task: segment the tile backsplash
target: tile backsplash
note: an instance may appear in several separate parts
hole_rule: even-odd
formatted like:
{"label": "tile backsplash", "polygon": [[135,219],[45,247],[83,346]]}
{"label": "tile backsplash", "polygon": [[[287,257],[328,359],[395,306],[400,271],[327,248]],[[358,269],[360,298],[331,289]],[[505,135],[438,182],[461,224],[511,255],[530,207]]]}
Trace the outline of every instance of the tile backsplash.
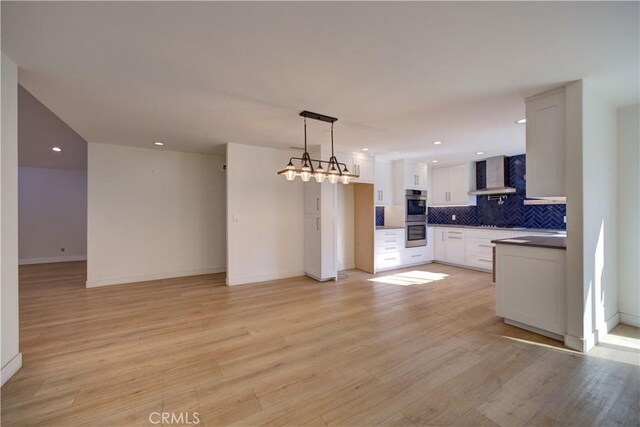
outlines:
{"label": "tile backsplash", "polygon": [[[509,157],[509,185],[517,189],[517,193],[508,195],[503,204],[499,205],[497,200],[488,200],[487,196],[477,196],[477,205],[465,207],[440,207],[428,209],[428,219],[430,224],[486,225],[507,226],[533,228],[556,229],[567,229],[563,219],[566,214],[566,205],[524,205],[525,195],[525,184],[526,159],[525,154]],[[476,162],[476,172],[477,188],[484,188],[484,184],[486,172],[486,162]],[[452,215],[456,215],[456,221],[452,220]]]}
{"label": "tile backsplash", "polygon": [[376,206],[375,210],[375,214],[376,226],[384,226],[385,224],[385,210],[384,206]]}

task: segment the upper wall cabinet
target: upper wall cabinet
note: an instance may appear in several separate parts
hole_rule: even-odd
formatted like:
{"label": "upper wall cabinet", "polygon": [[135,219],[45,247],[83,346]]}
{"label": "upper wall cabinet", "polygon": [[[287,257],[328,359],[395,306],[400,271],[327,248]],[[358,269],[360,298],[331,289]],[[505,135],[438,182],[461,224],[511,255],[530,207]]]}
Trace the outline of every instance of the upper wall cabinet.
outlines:
{"label": "upper wall cabinet", "polygon": [[392,166],[394,179],[394,192],[395,204],[404,205],[405,190],[428,190],[428,170],[426,165],[420,163],[407,160],[399,160],[393,162]]}
{"label": "upper wall cabinet", "polygon": [[565,89],[561,88],[556,90],[525,99],[526,109],[526,153],[527,157],[526,174],[526,196],[530,198],[552,198],[565,197],[565,158],[566,154],[565,131]]}
{"label": "upper wall cabinet", "polygon": [[392,168],[391,162],[387,161],[377,160],[375,174],[376,172],[375,189],[375,205],[393,205],[393,194],[394,190]]}
{"label": "upper wall cabinet", "polygon": [[430,206],[468,206],[476,204],[476,197],[467,195],[473,188],[473,179],[474,175],[468,163],[449,165],[431,169],[432,190],[429,196],[430,202]]}
{"label": "upper wall cabinet", "polygon": [[376,178],[375,165],[375,158],[357,153],[341,152],[335,152],[336,156],[340,162],[345,163],[350,172],[359,175],[359,178],[353,180],[353,182],[364,183],[374,183]]}
{"label": "upper wall cabinet", "polygon": [[360,154],[353,154],[353,168],[352,172],[354,172],[359,175],[359,178],[355,179],[354,182],[367,183],[375,183],[375,160],[373,157],[367,156]]}

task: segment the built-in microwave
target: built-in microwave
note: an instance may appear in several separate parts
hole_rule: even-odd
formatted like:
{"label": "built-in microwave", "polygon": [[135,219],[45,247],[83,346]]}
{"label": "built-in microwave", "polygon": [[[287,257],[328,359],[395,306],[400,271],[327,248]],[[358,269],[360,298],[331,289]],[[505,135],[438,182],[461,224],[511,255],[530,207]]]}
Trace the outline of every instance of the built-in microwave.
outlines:
{"label": "built-in microwave", "polygon": [[412,247],[427,246],[427,224],[425,220],[420,222],[406,222],[405,245],[407,248]]}
{"label": "built-in microwave", "polygon": [[406,190],[405,200],[406,198],[406,222],[427,222],[427,191],[415,190]]}

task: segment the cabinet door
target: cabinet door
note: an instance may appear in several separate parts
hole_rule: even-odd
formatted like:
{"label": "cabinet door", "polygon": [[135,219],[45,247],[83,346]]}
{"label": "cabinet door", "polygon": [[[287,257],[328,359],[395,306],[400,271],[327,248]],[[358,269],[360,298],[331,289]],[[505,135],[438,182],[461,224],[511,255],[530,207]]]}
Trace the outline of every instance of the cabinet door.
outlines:
{"label": "cabinet door", "polygon": [[449,188],[448,203],[458,205],[469,205],[469,198],[468,194],[469,190],[469,181],[468,168],[466,164],[461,164],[448,167],[448,174]]}
{"label": "cabinet door", "polygon": [[315,278],[320,278],[321,274],[322,256],[321,251],[322,247],[321,240],[321,219],[319,215],[305,215],[304,224],[304,269],[305,273]]}
{"label": "cabinet door", "polygon": [[445,254],[445,262],[457,264],[464,265],[465,261],[465,239],[463,231],[451,230],[447,230],[445,235],[446,239]]}
{"label": "cabinet door", "polygon": [[566,197],[565,185],[565,94],[562,90],[526,101],[526,148],[527,162],[526,169],[527,179],[526,192],[527,197]]}
{"label": "cabinet door", "polygon": [[375,161],[373,157],[366,156],[359,154],[355,154],[353,163],[354,163],[355,172],[361,176],[354,181],[359,182],[375,183]]}
{"label": "cabinet door", "polygon": [[420,164],[419,167],[419,186],[421,190],[428,190],[428,169],[426,164]]}
{"label": "cabinet door", "polygon": [[404,173],[405,189],[411,189],[416,190],[420,189],[420,168],[418,164],[413,162],[405,161],[404,164]]}
{"label": "cabinet door", "polygon": [[432,169],[432,186],[431,205],[445,205],[448,203],[449,185],[449,168],[436,168]]}
{"label": "cabinet door", "polygon": [[433,243],[434,247],[434,260],[439,261],[445,262],[445,250],[446,242],[445,229],[441,228],[435,228],[434,233]]}
{"label": "cabinet door", "polygon": [[390,204],[389,199],[391,196],[392,179],[390,171],[390,162],[376,161],[376,168],[375,197],[375,203],[378,205],[385,205]]}
{"label": "cabinet door", "polygon": [[435,252],[434,253],[435,247],[435,235],[436,235],[435,231],[433,227],[428,227],[427,230],[427,237],[426,256],[426,260],[428,261],[432,261],[434,260]]}
{"label": "cabinet door", "polygon": [[321,185],[312,178],[308,183],[304,183],[304,210],[305,214],[319,214],[322,208]]}

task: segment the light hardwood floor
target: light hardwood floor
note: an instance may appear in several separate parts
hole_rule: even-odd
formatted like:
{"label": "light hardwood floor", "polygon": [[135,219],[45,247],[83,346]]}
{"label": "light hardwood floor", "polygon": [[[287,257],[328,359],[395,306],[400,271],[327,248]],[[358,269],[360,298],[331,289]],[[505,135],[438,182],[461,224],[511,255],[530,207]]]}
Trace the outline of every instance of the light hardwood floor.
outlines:
{"label": "light hardwood floor", "polygon": [[[148,425],[151,412],[199,413],[200,425],[372,425],[395,426],[430,425],[639,425],[639,384],[638,351],[618,344],[597,350],[597,357],[569,352],[557,342],[504,324],[494,313],[494,288],[489,274],[435,264],[378,275],[384,282],[369,281],[372,275],[352,270],[339,283],[318,283],[306,277],[227,288],[222,274],[89,289],[84,288],[85,263],[72,263],[26,266],[20,268],[20,335],[24,366],[1,390],[2,426],[60,425]],[[631,343],[637,343],[638,329],[621,327],[616,331]]]}

